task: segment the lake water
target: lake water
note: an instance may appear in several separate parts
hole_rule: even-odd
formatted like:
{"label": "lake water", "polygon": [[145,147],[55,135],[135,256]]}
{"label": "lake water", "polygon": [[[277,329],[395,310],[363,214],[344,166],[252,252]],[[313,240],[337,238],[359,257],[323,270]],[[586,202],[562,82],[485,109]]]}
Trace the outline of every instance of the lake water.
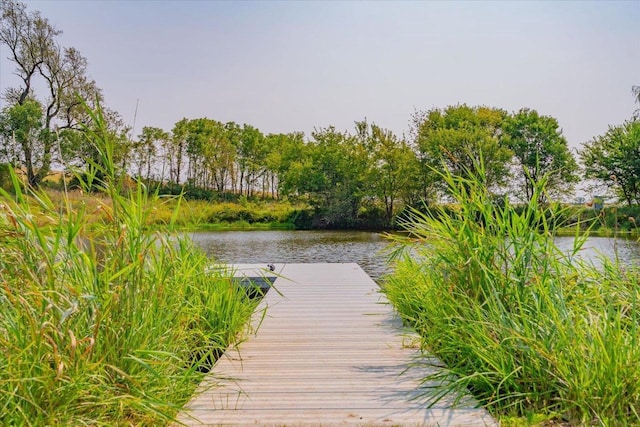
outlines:
{"label": "lake water", "polygon": [[[255,263],[259,264],[276,263],[357,263],[375,280],[387,271],[387,256],[384,252],[390,242],[378,233],[354,231],[217,231],[215,232],[196,232],[190,234],[195,243],[217,262],[234,263]],[[594,237],[588,239],[580,255],[597,262],[597,253],[610,257],[615,257],[616,250],[622,263],[629,265],[640,265],[640,245],[635,240]],[[557,238],[558,247],[570,249],[574,239],[567,237]]]}

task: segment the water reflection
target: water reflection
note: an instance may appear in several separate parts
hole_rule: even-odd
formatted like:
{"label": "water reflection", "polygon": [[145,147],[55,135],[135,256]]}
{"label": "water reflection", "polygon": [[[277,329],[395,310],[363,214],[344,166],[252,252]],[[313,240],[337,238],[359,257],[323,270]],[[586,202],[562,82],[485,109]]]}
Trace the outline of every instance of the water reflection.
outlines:
{"label": "water reflection", "polygon": [[[383,253],[389,242],[380,234],[369,232],[347,231],[219,231],[217,232],[197,232],[190,234],[195,243],[202,248],[207,254],[218,262],[233,263],[280,263],[358,263],[375,281],[388,270],[386,264],[387,256]],[[640,262],[640,246],[635,240],[594,237],[588,239],[579,255],[597,263],[599,254],[615,259],[616,250],[622,264],[637,266]],[[557,243],[560,248],[568,250],[573,246],[573,237],[562,237],[557,239]]]}

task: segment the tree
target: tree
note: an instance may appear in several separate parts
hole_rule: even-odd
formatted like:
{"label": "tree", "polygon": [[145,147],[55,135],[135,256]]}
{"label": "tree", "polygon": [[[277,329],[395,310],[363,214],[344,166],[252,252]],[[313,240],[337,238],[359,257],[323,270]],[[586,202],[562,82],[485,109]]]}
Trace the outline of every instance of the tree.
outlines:
{"label": "tree", "polygon": [[[513,154],[510,149],[501,143],[502,123],[507,114],[503,110],[486,107],[471,107],[464,105],[450,106],[442,110],[437,108],[416,116],[422,119],[417,125],[415,145],[424,168],[439,170],[444,166],[450,170],[453,175],[465,177],[471,175],[480,176],[477,169],[477,165],[484,164],[486,180],[485,185],[490,188],[504,185],[508,177],[508,163],[511,159]],[[446,188],[440,183],[441,190]]]}
{"label": "tree", "polygon": [[369,154],[365,146],[354,137],[346,133],[337,132],[333,126],[314,131],[310,142],[312,166],[308,182],[310,186],[309,190],[314,193],[318,215],[319,225],[325,227],[352,227],[358,225],[358,214],[365,192]]}
{"label": "tree", "polygon": [[296,198],[303,195],[304,181],[304,173],[311,170],[312,164],[310,150],[309,146],[304,142],[304,134],[300,132],[294,132],[296,133],[271,135],[269,137],[272,147],[268,160],[269,167],[274,171],[277,176],[278,186],[278,192],[283,195]]}
{"label": "tree", "polygon": [[417,110],[411,115],[410,123],[409,138],[409,144],[416,156],[418,167],[418,172],[415,184],[417,188],[414,193],[409,197],[408,204],[412,206],[417,206],[427,204],[433,199],[435,199],[439,184],[440,179],[433,169],[432,164],[433,162],[428,153],[419,146],[420,141],[419,136],[421,126],[427,119],[429,112],[425,111]]}
{"label": "tree", "polygon": [[235,149],[229,138],[223,123],[207,118],[200,118],[187,121],[183,130],[186,146],[186,152],[189,158],[188,180],[193,185],[212,188],[221,193],[225,191],[230,180],[232,181],[234,174]]}
{"label": "tree", "polygon": [[8,163],[15,166],[20,165],[24,166],[28,182],[31,183],[35,181],[36,172],[41,168],[44,162],[41,135],[43,131],[43,114],[41,105],[35,100],[27,98],[23,104],[18,104],[5,108],[0,115],[0,131],[3,141],[1,156],[2,156],[2,163]]}
{"label": "tree", "polygon": [[[62,33],[37,12],[27,12],[25,5],[11,0],[0,0],[0,43],[7,46],[10,54],[9,58],[16,66],[14,73],[22,80],[20,86],[6,89],[2,96],[12,105],[22,105],[30,99],[34,99],[41,103],[43,114],[42,124],[43,128],[38,137],[38,161],[32,158],[25,158],[23,166],[28,162],[39,165],[28,178],[31,185],[36,185],[48,174],[56,145],[57,130],[80,129],[90,121],[90,116],[82,105],[82,98],[93,107],[102,101],[102,96],[94,81],[87,77],[87,61],[76,49],[61,47],[55,39]],[[44,83],[46,93],[37,99],[33,89],[38,78]],[[105,112],[106,119],[115,115],[111,112]],[[35,149],[28,152],[34,155]]]}
{"label": "tree", "polygon": [[282,168],[283,158],[283,152],[288,142],[290,135],[284,134],[268,134],[265,138],[266,155],[264,160],[265,164],[265,178],[267,181],[268,190],[272,198],[278,198],[280,182],[279,173]]}
{"label": "tree", "polygon": [[138,140],[133,149],[138,168],[138,177],[143,179],[143,170],[145,170],[144,177],[148,183],[151,178],[151,170],[156,158],[159,146],[164,146],[169,138],[169,134],[160,128],[144,126],[141,133],[138,137]]}
{"label": "tree", "polygon": [[243,180],[247,196],[251,196],[253,190],[256,184],[256,181],[260,174],[264,172],[264,163],[266,155],[266,148],[263,134],[256,128],[250,125],[244,124],[240,131],[237,147],[236,161],[240,175],[240,192],[242,195],[243,189]]}
{"label": "tree", "polygon": [[418,161],[415,154],[404,140],[398,139],[391,131],[383,129],[374,124],[368,125],[366,121],[356,122],[356,130],[359,137],[366,146],[371,156],[369,167],[368,181],[370,185],[371,194],[383,203],[385,215],[385,225],[390,226],[398,208],[398,201],[404,198],[405,202],[410,202],[411,196],[417,180],[419,168]]}
{"label": "tree", "polygon": [[358,225],[358,214],[365,192],[369,154],[364,145],[356,138],[346,133],[339,132],[333,127],[317,129],[312,134],[312,139],[304,145],[301,134],[294,134],[283,149],[280,161],[282,171],[279,177],[280,187],[284,194],[304,197],[316,209],[316,227],[352,227]]}
{"label": "tree", "polygon": [[184,118],[176,123],[172,130],[170,139],[164,142],[164,152],[168,162],[169,162],[169,181],[176,185],[179,185],[182,179],[183,169],[185,159],[187,156],[186,149],[187,151],[188,119]]}
{"label": "tree", "polygon": [[580,157],[585,168],[585,178],[594,178],[600,180],[609,187],[615,190],[618,195],[630,205],[634,202],[640,204],[640,120],[630,120],[620,126],[612,127],[603,135],[596,137],[591,141],[585,144],[580,152]]}
{"label": "tree", "polygon": [[551,194],[565,193],[571,189],[572,184],[578,181],[577,171],[578,167],[572,154],[555,118],[548,116],[540,116],[537,111],[524,108],[518,112],[506,118],[502,126],[504,132],[503,141],[514,153],[517,163],[516,179],[523,190],[522,194],[527,202],[533,197],[536,185],[546,176],[547,182],[547,191]]}
{"label": "tree", "polygon": [[[636,85],[632,86],[632,93],[637,103],[640,104],[640,85],[636,86],[634,86]],[[640,119],[640,109],[637,109],[634,114],[636,119]]]}
{"label": "tree", "polygon": [[16,64],[15,74],[22,80],[22,86],[17,88],[8,88],[4,96],[18,104],[24,104],[32,92],[33,80],[38,74],[43,63],[55,50],[54,38],[62,33],[53,27],[46,18],[42,17],[39,12],[28,13],[24,4],[9,0],[1,0],[0,5],[0,42],[9,48],[10,56],[7,58]]}

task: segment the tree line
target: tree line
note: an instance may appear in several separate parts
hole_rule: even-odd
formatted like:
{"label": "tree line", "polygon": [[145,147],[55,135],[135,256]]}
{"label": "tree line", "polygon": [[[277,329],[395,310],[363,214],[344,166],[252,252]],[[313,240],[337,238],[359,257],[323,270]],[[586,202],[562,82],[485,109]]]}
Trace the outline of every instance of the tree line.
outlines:
{"label": "tree line", "polygon": [[[546,180],[547,192],[541,198],[554,199],[569,194],[580,178],[597,180],[630,205],[640,203],[640,121],[637,113],[627,121],[584,143],[576,153],[571,151],[556,119],[526,108],[511,113],[499,108],[459,104],[413,113],[409,135],[400,136],[366,120],[356,121],[352,131],[340,131],[331,126],[314,130],[308,138],[301,132],[265,134],[250,124],[225,123],[208,118],[182,119],[169,131],[154,127],[143,127],[139,135],[132,135],[117,113],[102,107],[108,122],[110,135],[117,143],[116,156],[121,172],[149,184],[177,188],[186,186],[201,189],[207,194],[302,200],[316,208],[317,226],[356,226],[376,220],[387,227],[405,207],[436,203],[447,198],[446,188],[439,172],[445,168],[460,176],[476,174],[478,165],[484,168],[485,184],[498,196],[507,194],[526,202],[533,198],[535,185],[542,180]],[[87,73],[87,60],[74,48],[62,47],[57,40],[61,32],[37,12],[29,12],[23,3],[1,0],[0,5],[1,19],[0,42],[7,47],[20,82],[18,86],[6,89],[2,95],[7,104],[0,113],[0,163],[24,169],[29,184],[38,186],[53,168],[83,168],[99,157],[83,135],[92,126],[91,117],[81,105],[85,99],[93,109],[104,103],[101,91]],[[633,95],[640,104],[640,88],[633,86]]]}

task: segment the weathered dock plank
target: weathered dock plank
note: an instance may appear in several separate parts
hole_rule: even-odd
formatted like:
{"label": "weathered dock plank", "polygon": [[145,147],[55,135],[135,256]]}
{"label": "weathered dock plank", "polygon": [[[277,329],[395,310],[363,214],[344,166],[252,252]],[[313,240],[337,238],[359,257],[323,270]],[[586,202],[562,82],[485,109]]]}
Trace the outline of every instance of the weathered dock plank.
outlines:
{"label": "weathered dock plank", "polygon": [[[222,355],[201,386],[201,391],[179,416],[179,421],[188,425],[257,425],[288,426],[313,425],[442,425],[497,425],[484,409],[474,407],[473,399],[465,397],[462,405],[451,408],[456,396],[449,396],[430,409],[426,403],[429,390],[420,380],[439,365],[437,360],[422,355],[416,347],[417,337],[409,331],[404,330],[401,322],[376,285],[357,264],[276,264],[277,279],[273,285],[279,292],[269,291],[251,321],[258,332]],[[250,277],[270,274],[260,265],[236,265],[235,275]]]}

